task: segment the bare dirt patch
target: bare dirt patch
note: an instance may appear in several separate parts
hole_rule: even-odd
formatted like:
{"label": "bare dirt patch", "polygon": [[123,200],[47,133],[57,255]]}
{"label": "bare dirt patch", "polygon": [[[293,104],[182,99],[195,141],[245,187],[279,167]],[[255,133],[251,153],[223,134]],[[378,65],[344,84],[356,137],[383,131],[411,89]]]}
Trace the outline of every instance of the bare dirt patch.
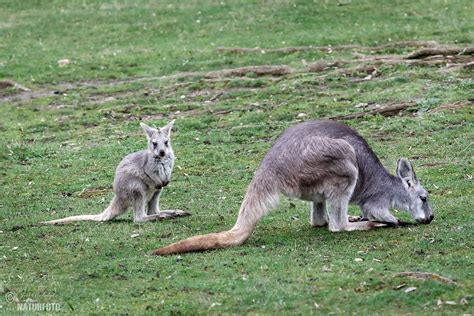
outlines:
{"label": "bare dirt patch", "polygon": [[[259,77],[265,76],[269,79],[278,80],[294,75],[317,72],[327,72],[327,76],[337,75],[352,76],[355,82],[360,82],[370,80],[380,75],[377,66],[384,65],[405,64],[419,66],[438,66],[443,71],[470,70],[474,68],[474,47],[448,47],[432,41],[410,41],[390,43],[373,47],[365,47],[357,45],[343,45],[330,48],[339,50],[348,49],[356,49],[371,52],[402,47],[424,47],[406,55],[363,55],[359,53],[354,53],[355,59],[328,61],[320,61],[306,65],[302,68],[295,68],[285,65],[257,65],[203,72],[183,72],[166,76],[123,79],[101,82],[96,80],[64,83],[53,86],[31,90],[7,81],[3,85],[8,88],[3,88],[0,81],[0,101],[15,101],[23,102],[47,96],[54,96],[56,92],[65,93],[69,90],[101,86],[114,86],[136,82],[201,78],[201,80],[224,80],[228,78],[234,78],[254,76]],[[118,97],[114,95],[110,95],[106,97],[97,97],[92,99],[93,103],[100,104],[113,101]],[[15,86],[19,93],[6,95],[1,91],[9,91]],[[252,52],[257,49],[250,49],[244,48],[243,52]],[[322,47],[311,47],[307,48],[321,50]],[[177,83],[181,86],[190,83]],[[293,49],[285,48],[284,50],[294,51]],[[128,93],[124,92],[122,96],[126,97]]]}

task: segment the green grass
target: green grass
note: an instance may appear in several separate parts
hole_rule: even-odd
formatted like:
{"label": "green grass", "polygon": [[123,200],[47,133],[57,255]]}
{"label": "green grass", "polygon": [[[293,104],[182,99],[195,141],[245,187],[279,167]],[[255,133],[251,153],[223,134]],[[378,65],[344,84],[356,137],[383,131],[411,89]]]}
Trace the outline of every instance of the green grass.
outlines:
{"label": "green grass", "polygon": [[[16,304],[7,300],[7,293],[14,292],[19,301],[58,302],[65,313],[194,314],[467,314],[473,314],[473,155],[473,102],[463,107],[433,111],[439,106],[474,99],[473,71],[445,71],[442,66],[377,65],[379,76],[369,81],[356,81],[368,75],[354,71],[356,64],[349,65],[349,76],[332,69],[318,73],[300,73],[277,78],[252,76],[211,80],[198,76],[180,79],[152,78],[188,71],[210,71],[247,65],[284,64],[302,70],[304,63],[354,58],[350,51],[279,54],[228,54],[216,52],[215,47],[271,47],[354,44],[371,46],[399,40],[435,40],[441,43],[464,46],[474,44],[473,1],[340,1],[271,2],[237,1],[190,1],[164,3],[147,1],[0,1],[0,79],[11,79],[37,92],[59,90],[59,94],[43,94],[31,100],[0,99],[0,184],[0,314],[16,313]],[[365,136],[387,168],[393,171],[398,157],[408,157],[431,196],[435,220],[429,225],[336,234],[308,225],[308,204],[283,198],[280,207],[261,221],[252,237],[241,247],[210,252],[164,257],[149,256],[153,249],[192,235],[229,229],[233,224],[245,191],[257,166],[276,137],[287,127],[297,122],[358,112],[357,103],[386,104],[396,102],[414,102],[411,108],[393,117],[371,116],[345,122]],[[98,213],[110,201],[113,172],[123,156],[146,146],[138,119],[158,125],[177,115],[172,143],[177,157],[173,180],[162,196],[162,208],[190,210],[192,217],[138,225],[131,222],[131,214],[110,223],[80,223],[59,227],[29,226],[45,220],[76,214]],[[457,281],[461,286],[394,276],[403,271],[433,272]],[[365,54],[404,54],[414,49],[402,48]],[[57,61],[66,57],[72,62],[64,68],[58,67]],[[146,78],[150,79],[125,83],[114,79]],[[395,215],[409,221],[409,216],[401,212]],[[351,214],[359,214],[357,207],[351,207]],[[416,291],[405,293],[407,287],[416,287]]]}

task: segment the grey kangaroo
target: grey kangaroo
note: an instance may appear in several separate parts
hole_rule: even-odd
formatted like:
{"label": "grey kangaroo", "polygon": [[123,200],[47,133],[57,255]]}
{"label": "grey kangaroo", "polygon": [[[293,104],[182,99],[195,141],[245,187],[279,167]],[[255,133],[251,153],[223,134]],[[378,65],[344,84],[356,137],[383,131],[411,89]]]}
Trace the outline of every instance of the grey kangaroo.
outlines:
{"label": "grey kangaroo", "polygon": [[167,218],[190,215],[189,213],[180,210],[166,211],[160,211],[159,204],[159,200],[160,194],[165,186],[169,183],[175,159],[170,140],[170,135],[174,120],[162,128],[158,129],[153,128],[143,123],[140,124],[146,134],[148,141],[148,149],[132,153],[126,156],[117,167],[113,185],[113,190],[115,195],[109,205],[102,213],[94,215],[81,215],[45,222],[42,224],[59,224],[77,221],[107,221],[125,213],[131,207],[134,212],[134,222],[142,222]]}
{"label": "grey kangaroo", "polygon": [[[432,211],[428,203],[428,194],[417,178],[411,164],[405,159],[398,160],[395,176],[389,174],[365,140],[354,130],[344,125],[331,121],[310,121],[290,127],[280,136],[263,160],[248,188],[234,227],[228,231],[192,237],[153,251],[157,255],[163,255],[230,247],[242,244],[250,237],[260,219],[271,209],[277,206],[280,194],[301,199],[311,202],[310,223],[315,227],[327,225],[332,232],[363,230],[399,223],[398,219],[390,213],[389,208],[394,207],[408,211],[418,223],[429,224],[433,218]],[[363,215],[370,221],[348,222],[348,203],[359,204]]]}

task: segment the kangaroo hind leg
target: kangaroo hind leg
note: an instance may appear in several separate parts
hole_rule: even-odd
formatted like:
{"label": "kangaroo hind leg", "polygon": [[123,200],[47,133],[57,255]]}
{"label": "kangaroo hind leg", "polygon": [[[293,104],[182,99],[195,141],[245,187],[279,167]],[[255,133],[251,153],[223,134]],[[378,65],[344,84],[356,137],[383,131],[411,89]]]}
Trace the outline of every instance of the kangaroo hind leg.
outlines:
{"label": "kangaroo hind leg", "polygon": [[310,223],[313,227],[317,227],[324,226],[328,224],[328,216],[326,208],[326,200],[323,195],[319,194],[317,195],[316,195],[311,203],[310,218]]}
{"label": "kangaroo hind leg", "polygon": [[154,194],[148,203],[148,220],[156,220],[168,218],[172,218],[191,215],[190,213],[185,211],[179,210],[172,210],[160,211],[159,202],[161,190],[158,191],[154,193]]}
{"label": "kangaroo hind leg", "polygon": [[119,198],[120,197],[114,196],[109,205],[99,216],[98,221],[108,221],[113,219],[123,214],[127,211],[128,207],[124,201]]}
{"label": "kangaroo hind leg", "polygon": [[385,226],[385,224],[371,222],[367,221],[361,222],[349,222],[348,217],[348,210],[349,202],[354,190],[358,176],[358,170],[351,161],[345,160],[331,178],[326,184],[326,190],[325,194],[328,198],[330,208],[329,217],[329,230],[333,232],[363,230],[368,230],[377,227]]}
{"label": "kangaroo hind leg", "polygon": [[133,200],[132,204],[134,212],[134,222],[145,222],[173,218],[177,217],[190,215],[189,213],[182,211],[162,211],[154,210],[157,212],[154,214],[148,215],[146,211],[147,202],[146,201],[145,194],[140,192],[135,194]]}

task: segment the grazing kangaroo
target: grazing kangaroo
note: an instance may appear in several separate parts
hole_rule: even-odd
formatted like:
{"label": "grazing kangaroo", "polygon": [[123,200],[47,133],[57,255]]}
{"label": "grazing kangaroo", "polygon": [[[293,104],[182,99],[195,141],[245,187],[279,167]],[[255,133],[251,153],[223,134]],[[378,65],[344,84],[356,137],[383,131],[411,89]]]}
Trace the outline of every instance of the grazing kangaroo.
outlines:
{"label": "grazing kangaroo", "polygon": [[146,134],[148,141],[148,149],[132,153],[126,156],[117,167],[113,185],[113,190],[115,195],[109,205],[102,213],[95,215],[81,215],[45,222],[42,224],[60,224],[78,221],[107,221],[125,213],[131,206],[134,212],[134,222],[142,222],[167,218],[190,215],[189,213],[180,210],[166,211],[160,211],[159,206],[159,198],[163,187],[167,186],[170,180],[175,158],[170,141],[170,135],[174,120],[161,129],[157,129],[150,127],[143,123],[140,123]]}
{"label": "grazing kangaroo", "polygon": [[[432,222],[433,214],[429,205],[427,192],[420,184],[410,163],[403,158],[398,161],[396,176],[390,175],[366,142],[356,131],[344,125],[331,121],[310,121],[290,127],[281,135],[265,157],[257,170],[241,205],[237,220],[232,230],[192,237],[153,251],[157,255],[163,255],[230,247],[244,243],[251,235],[260,219],[271,209],[277,206],[280,194],[312,202],[310,216],[310,224],[315,227],[327,225],[332,232],[363,230],[384,226],[388,223],[397,225],[398,219],[388,211],[392,206],[408,211],[417,222],[426,224]],[[348,222],[348,203],[359,204],[363,215],[370,221]]]}

